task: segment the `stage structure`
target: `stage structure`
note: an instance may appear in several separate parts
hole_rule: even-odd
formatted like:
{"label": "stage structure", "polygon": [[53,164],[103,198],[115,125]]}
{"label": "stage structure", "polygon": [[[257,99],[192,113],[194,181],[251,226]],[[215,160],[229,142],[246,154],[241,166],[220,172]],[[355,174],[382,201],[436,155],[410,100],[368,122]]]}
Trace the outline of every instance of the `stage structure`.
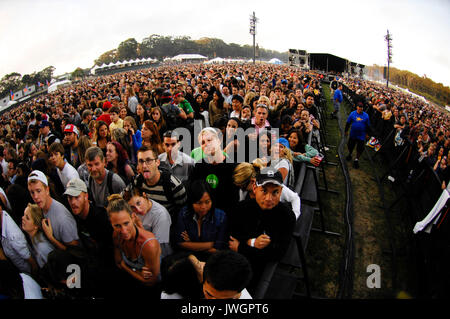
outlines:
{"label": "stage structure", "polygon": [[289,65],[292,66],[297,66],[304,69],[309,69],[310,65],[309,60],[309,55],[306,50],[290,49],[289,50],[289,56],[288,54],[289,60]]}

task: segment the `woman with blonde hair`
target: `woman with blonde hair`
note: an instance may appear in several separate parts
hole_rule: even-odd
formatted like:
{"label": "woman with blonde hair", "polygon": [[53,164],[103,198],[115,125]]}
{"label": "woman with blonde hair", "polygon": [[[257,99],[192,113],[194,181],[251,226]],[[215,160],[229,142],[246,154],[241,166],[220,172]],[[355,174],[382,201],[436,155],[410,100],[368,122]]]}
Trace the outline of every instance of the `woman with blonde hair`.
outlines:
{"label": "woman with blonde hair", "polygon": [[[138,226],[137,218],[127,202],[118,194],[114,194],[108,197],[108,203],[107,211],[111,224],[114,230],[113,236],[114,248],[114,257],[117,267],[129,275],[126,279],[134,279],[124,284],[133,289],[126,292],[128,293],[133,292],[142,297],[144,294],[153,293],[155,298],[159,298],[160,293],[151,288],[155,286],[160,280],[160,261],[161,249],[158,241],[154,234]],[[140,282],[140,286],[135,284]]]}
{"label": "woman with blonde hair", "polygon": [[268,166],[274,167],[276,169],[282,174],[283,180],[283,184],[287,186],[292,189],[294,188],[295,179],[294,177],[293,160],[293,156],[289,145],[289,141],[284,138],[280,138],[272,145],[271,152],[271,157],[270,162]]}
{"label": "woman with blonde hair", "polygon": [[27,235],[30,240],[31,244],[31,251],[39,267],[42,268],[47,262],[47,258],[49,253],[53,251],[55,248],[50,242],[45,235],[42,226],[42,222],[44,219],[43,213],[41,209],[37,204],[28,204],[24,212],[22,219],[22,229]]}
{"label": "woman with blonde hair", "polygon": [[[235,185],[239,188],[239,201],[255,198],[254,189],[257,175],[259,171],[265,167],[265,163],[260,159],[256,159],[251,163],[246,163],[248,162],[240,163],[234,170],[233,177],[233,181]],[[301,203],[300,198],[297,193],[293,191],[284,185],[283,184],[282,191],[280,201],[290,203],[292,210],[298,220],[301,213]]]}

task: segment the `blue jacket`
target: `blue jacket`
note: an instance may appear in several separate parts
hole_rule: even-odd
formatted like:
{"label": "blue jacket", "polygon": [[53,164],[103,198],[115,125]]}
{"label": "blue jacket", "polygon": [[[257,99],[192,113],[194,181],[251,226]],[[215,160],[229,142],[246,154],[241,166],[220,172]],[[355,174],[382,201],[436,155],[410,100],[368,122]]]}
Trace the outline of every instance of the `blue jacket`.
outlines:
{"label": "blue jacket", "polygon": [[200,237],[198,234],[198,229],[197,222],[194,218],[195,213],[192,211],[187,209],[187,205],[181,209],[177,219],[176,230],[176,243],[185,242],[180,234],[184,231],[187,231],[189,237],[192,242],[214,242],[214,248],[219,249],[224,249],[228,247],[227,226],[227,217],[224,211],[216,208],[213,213],[211,210],[205,217],[202,223]]}

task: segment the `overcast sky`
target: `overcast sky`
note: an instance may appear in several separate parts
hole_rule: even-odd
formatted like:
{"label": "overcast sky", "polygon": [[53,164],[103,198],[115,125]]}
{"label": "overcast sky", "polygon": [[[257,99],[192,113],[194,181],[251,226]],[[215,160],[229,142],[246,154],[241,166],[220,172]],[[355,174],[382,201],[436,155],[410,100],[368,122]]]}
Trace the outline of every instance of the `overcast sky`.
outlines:
{"label": "overcast sky", "polygon": [[165,0],[161,1],[69,0],[0,0],[0,78],[6,74],[15,71],[23,75],[38,71],[50,65],[56,67],[55,76],[72,71],[77,67],[87,68],[94,66],[94,60],[106,51],[116,48],[124,39],[135,38],[138,42],[152,34],[168,36],[189,36],[193,39],[204,37],[214,37],[222,39],[227,43],[252,44],[252,38],[249,32],[249,17],[254,10],[258,19],[256,41],[260,47],[284,52],[290,48],[303,49],[313,53],[330,53],[355,62],[370,65],[386,65],[386,43],[383,38],[388,28],[393,38],[393,67],[411,71],[421,76],[425,74],[435,81],[450,86],[450,0],[411,1],[403,0],[352,1],[344,0],[322,1],[318,0],[270,1],[263,0],[193,1]]}

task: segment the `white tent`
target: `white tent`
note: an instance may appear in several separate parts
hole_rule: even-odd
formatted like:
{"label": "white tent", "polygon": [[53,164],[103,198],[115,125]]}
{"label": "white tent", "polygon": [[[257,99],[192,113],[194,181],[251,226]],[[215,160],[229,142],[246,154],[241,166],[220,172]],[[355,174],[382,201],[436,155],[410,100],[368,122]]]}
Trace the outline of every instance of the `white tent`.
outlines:
{"label": "white tent", "polygon": [[284,63],[280,60],[276,58],[272,58],[274,59],[269,60],[269,63],[273,64],[277,64],[279,65]]}
{"label": "white tent", "polygon": [[220,57],[217,57],[213,59],[205,62],[203,63],[207,64],[222,64],[227,61],[226,60]]}
{"label": "white tent", "polygon": [[48,88],[48,93],[50,93],[56,91],[58,88],[66,86],[71,84],[72,82],[69,80],[66,80],[58,82],[51,84]]}

